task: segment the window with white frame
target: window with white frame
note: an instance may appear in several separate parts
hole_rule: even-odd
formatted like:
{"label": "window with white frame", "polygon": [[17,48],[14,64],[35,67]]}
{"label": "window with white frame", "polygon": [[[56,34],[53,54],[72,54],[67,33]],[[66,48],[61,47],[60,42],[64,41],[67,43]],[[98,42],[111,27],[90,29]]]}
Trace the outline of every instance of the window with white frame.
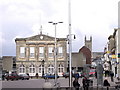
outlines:
{"label": "window with white frame", "polygon": [[39,68],[39,73],[43,73],[42,72],[44,69],[43,65],[40,65]]}
{"label": "window with white frame", "polygon": [[58,71],[60,73],[64,72],[64,66],[61,64],[59,64]]}
{"label": "window with white frame", "polygon": [[48,73],[53,74],[54,72],[54,66],[50,64],[48,67]]}
{"label": "window with white frame", "polygon": [[34,58],[35,56],[35,47],[30,47],[30,58]]}
{"label": "window with white frame", "polygon": [[29,70],[30,73],[35,73],[35,66],[34,65],[30,65]]}
{"label": "window with white frame", "polygon": [[39,73],[42,73],[42,65],[40,65],[39,68]]}
{"label": "window with white frame", "polygon": [[44,47],[39,47],[39,58],[44,58]]}
{"label": "window with white frame", "polygon": [[49,58],[53,58],[53,47],[49,47],[48,50],[48,56]]}
{"label": "window with white frame", "polygon": [[23,58],[25,57],[25,47],[20,47],[20,57]]}
{"label": "window with white frame", "polygon": [[58,57],[63,57],[63,47],[58,47]]}
{"label": "window with white frame", "polygon": [[24,65],[20,65],[19,69],[19,73],[25,73],[25,66]]}

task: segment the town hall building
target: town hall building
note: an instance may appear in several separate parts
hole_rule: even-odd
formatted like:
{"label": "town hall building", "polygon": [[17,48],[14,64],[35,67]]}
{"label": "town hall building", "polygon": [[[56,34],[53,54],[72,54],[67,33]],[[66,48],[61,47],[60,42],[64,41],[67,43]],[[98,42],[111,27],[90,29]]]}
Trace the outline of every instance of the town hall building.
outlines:
{"label": "town hall building", "polygon": [[[27,73],[31,76],[35,76],[37,72],[39,76],[41,76],[46,73],[49,73],[54,74],[54,69],[55,63],[54,63],[55,58],[54,55],[55,57],[54,53],[55,43],[55,38],[47,35],[45,35],[41,33],[41,34],[30,37],[24,38],[17,38],[15,39],[16,45],[16,65],[17,73],[20,74]],[[59,76],[62,76],[62,73],[67,71],[67,49],[66,42],[67,44],[66,38],[56,38],[57,40],[57,71]]]}

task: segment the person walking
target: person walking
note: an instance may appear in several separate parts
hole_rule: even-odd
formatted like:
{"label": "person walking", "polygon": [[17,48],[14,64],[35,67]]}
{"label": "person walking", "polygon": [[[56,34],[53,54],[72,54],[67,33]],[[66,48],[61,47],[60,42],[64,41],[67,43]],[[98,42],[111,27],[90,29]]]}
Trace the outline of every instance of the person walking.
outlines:
{"label": "person walking", "polygon": [[113,80],[114,74],[112,70],[110,73],[112,83],[113,81],[114,83],[114,78]]}
{"label": "person walking", "polygon": [[95,69],[95,77],[97,80],[97,71]]}
{"label": "person walking", "polygon": [[37,80],[39,76],[37,72],[36,75]]}
{"label": "person walking", "polygon": [[80,85],[78,81],[79,78],[75,78],[74,82],[73,80],[73,85],[75,89],[75,90],[79,90]]}
{"label": "person walking", "polygon": [[103,86],[110,86],[110,84],[106,78],[103,83]]}
{"label": "person walking", "polygon": [[84,76],[84,77],[82,81],[84,90],[88,90],[89,84],[87,77]]}

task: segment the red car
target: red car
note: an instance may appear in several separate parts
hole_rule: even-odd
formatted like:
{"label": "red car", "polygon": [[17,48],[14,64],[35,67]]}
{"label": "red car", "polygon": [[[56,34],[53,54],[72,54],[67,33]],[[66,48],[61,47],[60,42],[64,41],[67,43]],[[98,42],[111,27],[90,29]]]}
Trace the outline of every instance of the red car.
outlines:
{"label": "red car", "polygon": [[11,73],[13,74],[9,74],[5,76],[6,80],[8,81],[9,80],[13,80],[11,81],[15,80],[18,80],[20,78],[18,74]]}

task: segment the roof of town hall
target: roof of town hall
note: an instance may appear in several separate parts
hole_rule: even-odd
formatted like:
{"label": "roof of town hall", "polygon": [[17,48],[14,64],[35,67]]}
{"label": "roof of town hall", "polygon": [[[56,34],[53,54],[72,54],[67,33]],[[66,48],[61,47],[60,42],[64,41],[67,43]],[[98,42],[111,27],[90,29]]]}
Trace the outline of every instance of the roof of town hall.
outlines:
{"label": "roof of town hall", "polygon": [[[35,35],[30,37],[22,38],[16,38],[15,41],[21,41],[34,40],[38,41],[39,40],[43,40],[41,39],[40,38],[41,36],[46,37],[52,40],[56,39],[55,38],[55,37],[50,36],[43,34],[38,34],[40,35]],[[56,37],[57,41],[67,41],[67,38],[57,38]],[[46,39],[42,39],[44,40]],[[48,39],[47,38],[47,40],[48,40]]]}

